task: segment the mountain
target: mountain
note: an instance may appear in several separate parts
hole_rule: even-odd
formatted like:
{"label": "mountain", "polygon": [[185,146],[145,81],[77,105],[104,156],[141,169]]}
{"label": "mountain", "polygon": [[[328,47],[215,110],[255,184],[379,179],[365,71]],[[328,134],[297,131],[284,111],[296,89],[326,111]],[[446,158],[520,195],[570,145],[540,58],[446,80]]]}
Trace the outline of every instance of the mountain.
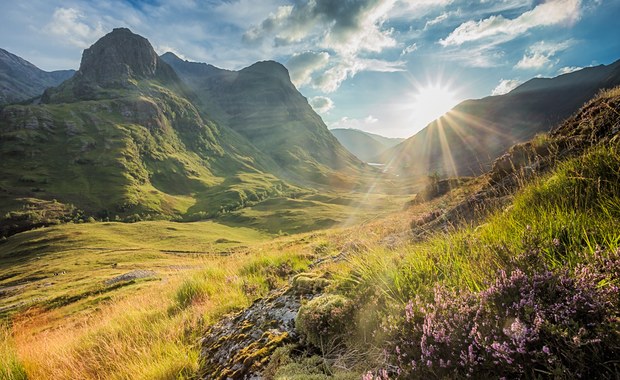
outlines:
{"label": "mountain", "polygon": [[76,72],[73,70],[64,70],[48,72],[41,70],[29,62],[5,50],[0,48],[0,105],[20,102],[41,95],[46,88],[56,86],[72,76]]}
{"label": "mountain", "polygon": [[376,158],[377,162],[387,163],[390,170],[400,174],[419,175],[436,173],[447,176],[476,174],[488,170],[492,161],[514,144],[528,140],[538,133],[547,131],[576,111],[585,102],[603,88],[609,88],[620,84],[620,60],[612,64],[586,68],[578,71],[553,78],[535,78],[523,84],[505,95],[487,97],[482,99],[464,101],[444,115],[431,123],[420,132]]}
{"label": "mountain", "polygon": [[127,29],[115,29],[84,51],[80,68],[74,76],[57,87],[46,90],[39,105],[13,105],[5,107],[0,114],[0,215],[5,216],[0,222],[5,235],[36,225],[41,225],[91,215],[101,218],[117,218],[134,220],[145,217],[197,219],[212,216],[255,203],[267,198],[301,191],[279,178],[283,169],[265,152],[271,149],[262,145],[260,150],[245,137],[225,125],[218,125],[192,103],[192,94],[169,65],[157,56],[149,42]]}
{"label": "mountain", "polygon": [[389,138],[356,129],[337,128],[329,130],[338,140],[343,146],[361,160],[366,162],[370,162],[384,151],[404,141],[402,138]]}
{"label": "mountain", "polygon": [[182,60],[172,53],[166,53],[161,58],[171,65],[183,81],[197,96],[197,104],[220,125],[226,125],[244,137],[286,171],[288,177],[296,182],[307,183],[308,181],[322,183],[346,182],[347,178],[337,173],[357,173],[363,164],[344,148],[329,131],[323,121],[291,82],[288,72],[284,66],[274,61],[258,62],[239,71],[223,70],[207,64]]}

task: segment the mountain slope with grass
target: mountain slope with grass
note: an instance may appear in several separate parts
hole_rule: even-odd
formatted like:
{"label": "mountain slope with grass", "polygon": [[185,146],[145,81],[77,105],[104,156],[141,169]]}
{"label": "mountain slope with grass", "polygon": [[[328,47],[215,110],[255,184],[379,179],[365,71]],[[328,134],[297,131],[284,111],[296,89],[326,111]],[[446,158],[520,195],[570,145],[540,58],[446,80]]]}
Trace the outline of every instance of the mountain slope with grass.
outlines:
{"label": "mountain slope with grass", "polygon": [[79,71],[70,79],[58,87],[46,90],[40,105],[15,105],[4,108],[0,116],[0,211],[4,235],[35,226],[81,219],[87,216],[101,218],[139,219],[144,217],[196,219],[214,216],[275,195],[279,196],[300,191],[277,177],[281,170],[275,162],[236,132],[224,126],[218,126],[191,103],[191,95],[170,66],[158,57],[148,41],[122,27],[111,32],[85,51]]}
{"label": "mountain slope with grass", "polygon": [[76,72],[73,70],[63,70],[48,72],[42,70],[25,60],[5,50],[0,48],[0,106],[7,104],[20,102],[40,96],[44,91],[47,88],[56,86],[72,76]]}
{"label": "mountain slope with grass", "polygon": [[187,86],[191,88],[197,96],[197,104],[219,124],[228,126],[246,138],[262,152],[270,157],[287,172],[288,176],[298,182],[338,183],[351,181],[341,173],[355,174],[360,172],[361,162],[344,148],[329,131],[319,115],[315,113],[305,97],[301,95],[292,83],[286,68],[277,62],[269,61],[259,62],[238,71],[223,70],[208,64],[184,61],[171,53],[166,53],[161,57],[172,66]]}
{"label": "mountain slope with grass", "polygon": [[397,138],[389,138],[355,129],[336,128],[329,130],[338,140],[343,146],[361,160],[366,162],[370,162],[386,150],[401,143],[405,139]]}
{"label": "mountain slope with grass", "polygon": [[535,78],[523,84],[507,94],[462,102],[443,116],[434,121],[421,131],[396,147],[389,150],[377,158],[377,162],[389,164],[390,169],[402,175],[428,174],[434,172],[446,176],[479,174],[489,169],[494,159],[501,155],[511,146],[517,143],[526,141],[538,133],[548,131],[577,110],[589,99],[601,89],[614,87],[620,83],[620,60],[612,64],[586,68],[578,71],[553,78]]}

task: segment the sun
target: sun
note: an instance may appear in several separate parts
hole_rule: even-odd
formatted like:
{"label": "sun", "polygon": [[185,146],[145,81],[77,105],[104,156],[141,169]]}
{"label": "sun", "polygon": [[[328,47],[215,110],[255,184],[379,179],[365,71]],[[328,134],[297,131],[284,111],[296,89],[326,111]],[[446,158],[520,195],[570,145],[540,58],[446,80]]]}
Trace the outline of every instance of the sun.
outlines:
{"label": "sun", "polygon": [[448,111],[458,103],[455,93],[449,86],[440,84],[428,84],[423,86],[418,87],[416,93],[414,94],[412,108],[413,116],[416,120],[416,124],[426,125],[439,117]]}

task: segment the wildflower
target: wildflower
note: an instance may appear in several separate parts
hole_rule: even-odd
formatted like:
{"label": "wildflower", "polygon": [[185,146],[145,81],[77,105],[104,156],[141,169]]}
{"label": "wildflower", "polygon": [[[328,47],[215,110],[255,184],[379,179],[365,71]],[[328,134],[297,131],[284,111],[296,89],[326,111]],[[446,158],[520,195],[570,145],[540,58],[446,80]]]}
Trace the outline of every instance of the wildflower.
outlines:
{"label": "wildflower", "polygon": [[407,304],[405,308],[406,318],[407,322],[410,322],[414,315],[413,308],[413,302],[410,300]]}

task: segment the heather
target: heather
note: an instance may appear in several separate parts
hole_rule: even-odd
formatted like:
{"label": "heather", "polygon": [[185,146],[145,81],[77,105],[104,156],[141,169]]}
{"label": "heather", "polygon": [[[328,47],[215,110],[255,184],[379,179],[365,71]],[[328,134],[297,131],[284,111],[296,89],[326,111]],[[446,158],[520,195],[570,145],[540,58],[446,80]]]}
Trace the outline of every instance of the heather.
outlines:
{"label": "heather", "polygon": [[[608,252],[598,249],[590,258],[592,263],[578,265],[572,271],[533,267],[526,271],[516,269],[509,273],[500,270],[495,281],[482,292],[463,291],[459,292],[438,285],[431,303],[415,298],[405,306],[404,321],[396,332],[396,338],[392,344],[394,362],[400,379],[413,376],[462,378],[467,377],[504,376],[508,378],[536,378],[542,376],[588,378],[612,378],[620,372],[617,360],[620,351],[620,337],[618,333],[620,252]],[[539,254],[532,251],[528,256]]]}

